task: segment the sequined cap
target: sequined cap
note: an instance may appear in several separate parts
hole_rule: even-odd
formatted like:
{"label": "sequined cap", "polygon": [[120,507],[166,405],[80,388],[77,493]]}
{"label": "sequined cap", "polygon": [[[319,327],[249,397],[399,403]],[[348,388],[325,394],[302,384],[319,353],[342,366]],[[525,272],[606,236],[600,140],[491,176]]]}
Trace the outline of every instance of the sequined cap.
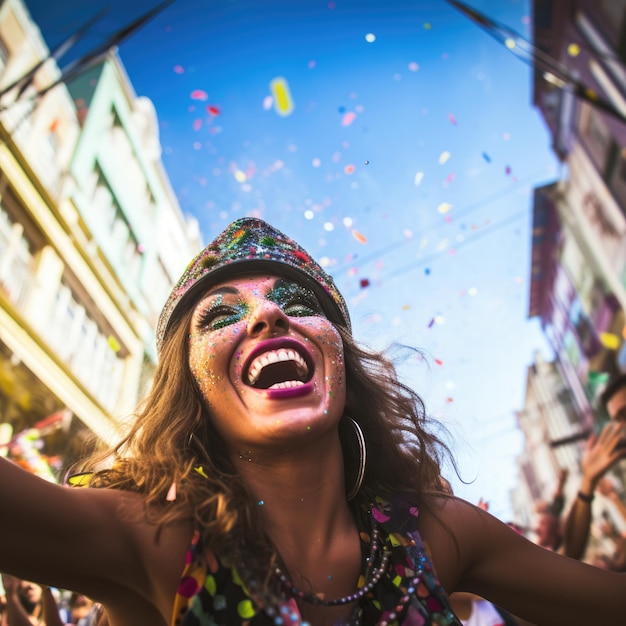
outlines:
{"label": "sequined cap", "polygon": [[166,335],[171,325],[194,301],[195,297],[211,285],[246,273],[273,272],[300,282],[316,294],[325,313],[332,322],[351,330],[350,318],[345,301],[335,285],[333,280],[313,258],[296,242],[269,224],[257,218],[241,218],[232,223],[200,252],[191,262],[171,292],[159,317],[156,334],[158,351],[160,352]]}

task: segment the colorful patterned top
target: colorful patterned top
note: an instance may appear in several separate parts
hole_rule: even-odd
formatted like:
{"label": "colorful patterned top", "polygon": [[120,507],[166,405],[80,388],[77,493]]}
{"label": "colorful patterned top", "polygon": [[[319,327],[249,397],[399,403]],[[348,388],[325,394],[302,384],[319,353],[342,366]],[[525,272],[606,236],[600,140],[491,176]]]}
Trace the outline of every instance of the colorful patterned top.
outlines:
{"label": "colorful patterned top", "polygon": [[[397,498],[391,505],[380,500],[359,515],[357,521],[363,543],[368,544],[372,525],[377,525],[381,542],[390,557],[386,571],[372,590],[360,599],[354,615],[355,622],[363,626],[387,625],[392,626],[462,626],[451,609],[448,597],[438,580],[427,549],[418,531],[417,525],[418,509]],[[271,625],[306,626],[307,622],[303,621],[295,600],[286,596],[280,600],[277,611],[259,609],[248,594],[236,569],[223,566],[212,552],[202,551],[197,532],[187,556],[186,564],[176,598],[171,626],[267,626]],[[363,586],[365,582],[362,575],[358,585]],[[365,571],[365,556],[361,571]]]}

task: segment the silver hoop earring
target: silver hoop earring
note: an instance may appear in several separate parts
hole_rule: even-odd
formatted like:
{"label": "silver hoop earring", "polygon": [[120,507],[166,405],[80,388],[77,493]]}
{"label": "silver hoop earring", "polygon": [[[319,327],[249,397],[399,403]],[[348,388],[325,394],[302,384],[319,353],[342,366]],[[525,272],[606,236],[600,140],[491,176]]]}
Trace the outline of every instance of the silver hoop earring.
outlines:
{"label": "silver hoop earring", "polygon": [[367,453],[365,439],[361,427],[353,418],[346,416],[354,429],[357,439],[359,450],[359,467],[355,483],[351,491],[347,495],[347,500],[350,501],[357,495],[362,485],[364,477],[366,464]]}

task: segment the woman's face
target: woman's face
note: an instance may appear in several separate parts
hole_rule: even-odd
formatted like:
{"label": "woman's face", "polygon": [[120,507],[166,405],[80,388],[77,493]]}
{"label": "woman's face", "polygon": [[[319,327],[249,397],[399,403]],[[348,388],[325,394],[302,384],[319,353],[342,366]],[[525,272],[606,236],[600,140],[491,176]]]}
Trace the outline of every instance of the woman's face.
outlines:
{"label": "woman's face", "polygon": [[213,424],[223,437],[230,451],[255,450],[267,446],[284,446],[298,438],[328,431],[341,417],[345,402],[345,377],[342,342],[336,329],[324,315],[316,296],[304,286],[291,280],[274,276],[256,275],[226,281],[211,287],[195,307],[192,317],[189,338],[189,365],[204,400],[208,406]]}

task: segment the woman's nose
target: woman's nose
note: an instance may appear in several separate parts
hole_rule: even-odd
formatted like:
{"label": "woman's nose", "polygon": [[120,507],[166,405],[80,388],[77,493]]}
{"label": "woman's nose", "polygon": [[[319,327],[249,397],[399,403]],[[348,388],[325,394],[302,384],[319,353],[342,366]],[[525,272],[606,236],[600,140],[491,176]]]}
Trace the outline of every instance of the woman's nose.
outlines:
{"label": "woman's nose", "polygon": [[250,336],[258,336],[266,334],[269,336],[273,336],[287,333],[290,327],[289,318],[276,303],[269,301],[264,301],[256,307],[250,317],[247,331]]}

